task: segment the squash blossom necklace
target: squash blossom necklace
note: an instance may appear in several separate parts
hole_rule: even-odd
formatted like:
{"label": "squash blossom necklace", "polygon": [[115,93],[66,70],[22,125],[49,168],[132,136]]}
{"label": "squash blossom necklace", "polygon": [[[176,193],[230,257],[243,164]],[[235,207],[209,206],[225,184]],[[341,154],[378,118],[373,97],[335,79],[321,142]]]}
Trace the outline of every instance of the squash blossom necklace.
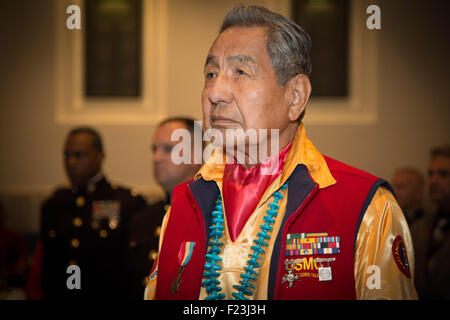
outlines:
{"label": "squash blossom necklace", "polygon": [[[236,300],[249,300],[246,296],[250,297],[254,294],[253,290],[257,287],[251,282],[256,282],[258,275],[255,269],[260,267],[258,260],[262,259],[265,252],[262,247],[268,247],[268,242],[271,238],[270,234],[273,229],[273,225],[278,214],[279,207],[278,202],[284,197],[280,192],[287,188],[288,180],[280,189],[273,194],[273,202],[269,204],[269,208],[263,218],[265,223],[260,226],[260,230],[253,242],[256,245],[250,246],[253,253],[248,255],[249,257],[244,268],[245,273],[240,274],[240,285],[233,285],[233,288],[237,291],[232,293],[232,297]],[[219,257],[223,244],[221,241],[224,231],[223,202],[219,193],[219,197],[215,204],[215,210],[212,211],[212,225],[209,227],[211,231],[208,242],[209,249],[206,254],[206,258],[203,277],[206,278],[201,285],[206,288],[207,297],[204,300],[221,300],[225,298],[225,294],[221,292],[220,282],[217,278],[221,275],[217,272],[223,268],[218,264],[223,259]]]}

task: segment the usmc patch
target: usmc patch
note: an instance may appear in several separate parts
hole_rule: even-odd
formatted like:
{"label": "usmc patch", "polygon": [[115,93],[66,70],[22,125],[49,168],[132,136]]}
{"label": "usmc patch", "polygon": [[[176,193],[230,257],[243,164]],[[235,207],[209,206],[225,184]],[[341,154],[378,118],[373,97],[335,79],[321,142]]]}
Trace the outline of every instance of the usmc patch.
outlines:
{"label": "usmc patch", "polygon": [[400,271],[409,279],[411,278],[411,274],[409,265],[409,261],[408,261],[406,248],[403,240],[401,236],[399,235],[394,239],[392,247],[392,252],[394,260]]}

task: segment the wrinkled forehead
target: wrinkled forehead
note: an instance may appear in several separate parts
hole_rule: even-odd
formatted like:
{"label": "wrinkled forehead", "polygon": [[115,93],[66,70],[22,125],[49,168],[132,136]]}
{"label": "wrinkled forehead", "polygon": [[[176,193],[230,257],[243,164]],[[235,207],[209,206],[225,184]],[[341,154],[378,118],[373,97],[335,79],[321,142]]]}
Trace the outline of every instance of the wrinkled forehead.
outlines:
{"label": "wrinkled forehead", "polygon": [[217,57],[219,54],[227,56],[245,55],[252,56],[251,52],[258,53],[267,53],[266,47],[267,39],[267,28],[263,27],[230,27],[217,36],[208,53],[206,64],[211,61],[210,57]]}

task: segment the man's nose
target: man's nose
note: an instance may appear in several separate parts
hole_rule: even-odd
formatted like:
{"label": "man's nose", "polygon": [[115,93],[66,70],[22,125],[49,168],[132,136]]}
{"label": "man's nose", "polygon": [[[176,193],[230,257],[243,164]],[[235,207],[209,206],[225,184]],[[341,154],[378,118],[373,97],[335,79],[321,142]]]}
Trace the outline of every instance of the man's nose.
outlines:
{"label": "man's nose", "polygon": [[72,168],[76,166],[77,164],[77,158],[74,156],[67,156],[66,159],[66,165],[68,168]]}
{"label": "man's nose", "polygon": [[438,172],[431,172],[430,174],[429,172],[428,182],[430,187],[433,187],[440,184],[440,178]]}
{"label": "man's nose", "polygon": [[228,77],[226,73],[221,73],[217,75],[208,91],[208,98],[213,105],[228,104],[232,102],[233,96],[233,91],[232,82],[230,78]]}

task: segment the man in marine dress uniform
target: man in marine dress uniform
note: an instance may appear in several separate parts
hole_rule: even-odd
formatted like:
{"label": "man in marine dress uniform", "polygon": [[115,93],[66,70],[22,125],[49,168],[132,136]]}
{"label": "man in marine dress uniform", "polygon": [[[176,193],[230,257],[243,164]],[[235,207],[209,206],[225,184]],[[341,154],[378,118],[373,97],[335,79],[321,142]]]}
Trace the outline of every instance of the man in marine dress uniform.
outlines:
{"label": "man in marine dress uniform", "polygon": [[[151,146],[154,176],[157,182],[163,189],[166,197],[162,200],[147,206],[142,210],[133,215],[130,224],[130,246],[132,262],[134,269],[133,275],[135,279],[133,282],[135,286],[136,297],[142,299],[146,283],[147,277],[158,251],[158,246],[162,220],[169,206],[173,188],[177,185],[185,181],[192,179],[199,169],[202,164],[188,163],[184,163],[176,164],[172,161],[171,156],[172,149],[179,142],[171,140],[172,134],[175,130],[182,129],[187,130],[193,137],[196,125],[194,119],[182,117],[173,117],[165,120],[158,124]],[[193,140],[191,140],[192,155],[195,153],[195,145]],[[201,129],[199,125],[198,131],[201,133]]]}
{"label": "man in marine dress uniform", "polygon": [[[205,84],[202,97],[204,126],[211,133],[217,146],[214,154],[203,166],[193,180],[178,186],[173,190],[171,206],[163,221],[160,242],[160,252],[150,274],[145,294],[148,299],[416,299],[417,295],[413,284],[414,262],[411,239],[407,223],[386,181],[321,154],[307,137],[302,120],[311,89],[308,76],[311,70],[309,55],[310,38],[300,27],[288,19],[261,7],[240,5],[231,10],[225,18],[219,34],[209,51],[204,68]],[[272,151],[265,158],[262,147]],[[249,132],[240,140],[239,132]]]}
{"label": "man in marine dress uniform", "polygon": [[[128,226],[131,215],[145,205],[145,200],[129,190],[108,182],[101,170],[104,157],[102,143],[99,134],[91,128],[81,127],[72,130],[68,135],[64,149],[64,162],[66,171],[71,183],[71,187],[59,189],[42,205],[41,237],[42,245],[42,290],[43,298],[132,298],[132,280],[128,247]],[[80,272],[80,287],[77,286],[76,278],[67,279],[75,272],[66,272],[69,265],[78,265]]]}

